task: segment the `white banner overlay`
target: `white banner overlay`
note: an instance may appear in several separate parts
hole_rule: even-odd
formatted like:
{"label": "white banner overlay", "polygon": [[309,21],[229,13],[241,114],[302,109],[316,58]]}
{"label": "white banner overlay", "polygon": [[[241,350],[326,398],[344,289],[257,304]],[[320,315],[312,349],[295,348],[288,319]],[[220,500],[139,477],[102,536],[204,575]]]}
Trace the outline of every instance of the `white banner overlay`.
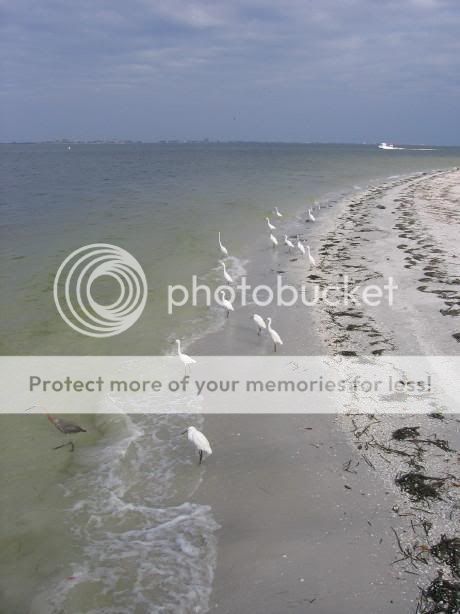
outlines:
{"label": "white banner overlay", "polygon": [[338,413],[348,412],[413,414],[435,412],[458,413],[460,409],[460,358],[451,356],[396,356],[368,357],[310,356],[239,356],[195,356],[196,363],[186,368],[177,356],[128,357],[32,356],[28,357],[0,357],[2,378],[0,409],[2,413],[101,413],[123,412],[128,413]]}

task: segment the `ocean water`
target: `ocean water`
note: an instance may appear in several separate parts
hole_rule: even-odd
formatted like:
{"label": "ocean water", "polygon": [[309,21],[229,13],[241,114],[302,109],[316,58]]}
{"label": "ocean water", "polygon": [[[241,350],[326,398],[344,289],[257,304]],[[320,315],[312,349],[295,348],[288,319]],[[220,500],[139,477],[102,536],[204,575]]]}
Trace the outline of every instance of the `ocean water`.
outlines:
{"label": "ocean water", "polygon": [[[167,284],[190,285],[192,274],[215,287],[222,282],[217,245],[218,230],[231,253],[230,270],[234,276],[255,274],[260,254],[270,249],[264,217],[277,205],[284,214],[283,225],[300,215],[316,199],[327,202],[395,176],[460,165],[460,149],[439,148],[434,151],[381,151],[376,146],[326,145],[230,144],[75,145],[0,145],[1,262],[3,330],[1,338],[2,355],[82,354],[143,355],[171,353],[176,336],[188,342],[223,324],[222,309],[187,306],[167,314]],[[81,437],[73,454],[51,450],[63,440],[42,416],[2,416],[0,427],[0,613],[98,613],[206,612],[217,554],[216,522],[209,507],[189,502],[207,468],[198,468],[181,431],[191,422],[200,426],[199,406],[187,405],[191,415],[133,416],[112,398],[106,401],[113,404],[113,414],[75,417],[89,432]],[[121,336],[104,339],[85,337],[68,328],[55,309],[52,292],[53,280],[60,263],[72,251],[87,243],[114,243],[135,255],[146,273],[149,291],[146,309],[138,322]],[[101,299],[109,299],[114,288],[100,287]]]}

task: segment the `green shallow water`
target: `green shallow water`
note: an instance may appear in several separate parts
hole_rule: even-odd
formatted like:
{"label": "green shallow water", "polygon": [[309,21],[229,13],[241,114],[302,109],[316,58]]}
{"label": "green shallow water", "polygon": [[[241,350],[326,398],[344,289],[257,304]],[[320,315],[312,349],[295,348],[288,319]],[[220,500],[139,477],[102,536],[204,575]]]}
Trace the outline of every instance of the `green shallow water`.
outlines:
{"label": "green shallow water", "polygon": [[[235,272],[257,275],[261,252],[267,249],[265,218],[276,205],[283,211],[286,224],[315,199],[333,200],[344,194],[392,176],[460,165],[460,149],[446,148],[430,152],[380,151],[374,146],[238,144],[176,145],[73,145],[70,151],[59,145],[1,145],[2,295],[3,330],[1,340],[2,354],[118,354],[125,355],[170,353],[174,338],[193,339],[220,324],[221,310],[187,306],[169,316],[166,301],[168,284],[189,284],[193,273],[214,286],[219,285],[217,231],[235,259],[230,263]],[[107,613],[182,612],[193,603],[196,612],[206,610],[216,558],[215,529],[211,509],[187,502],[202,476],[182,439],[175,437],[188,422],[181,416],[143,416],[131,419],[122,415],[96,416],[76,416],[89,431],[78,439],[75,453],[51,449],[63,439],[42,416],[2,416],[0,426],[1,500],[0,547],[0,613]],[[59,316],[53,303],[52,288],[56,270],[70,251],[95,242],[114,243],[134,254],[144,269],[149,287],[147,306],[140,320],[123,335],[106,339],[85,338],[68,327]],[[103,286],[98,288],[101,300],[109,298],[110,291]]]}

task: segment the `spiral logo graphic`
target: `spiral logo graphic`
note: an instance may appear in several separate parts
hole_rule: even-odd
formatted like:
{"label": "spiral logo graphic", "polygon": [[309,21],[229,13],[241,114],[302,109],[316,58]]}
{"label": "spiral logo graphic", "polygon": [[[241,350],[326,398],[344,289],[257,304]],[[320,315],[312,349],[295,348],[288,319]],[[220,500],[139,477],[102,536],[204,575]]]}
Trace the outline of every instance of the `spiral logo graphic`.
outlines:
{"label": "spiral logo graphic", "polygon": [[[85,335],[95,337],[108,337],[118,335],[132,326],[143,312],[147,298],[147,284],[144,272],[138,261],[127,251],[114,245],[100,243],[86,245],[74,251],[63,261],[58,270],[54,282],[53,293],[56,306],[63,320],[75,330]],[[98,303],[92,295],[93,284],[102,277],[113,278],[119,285],[119,296],[113,303],[106,305]]]}

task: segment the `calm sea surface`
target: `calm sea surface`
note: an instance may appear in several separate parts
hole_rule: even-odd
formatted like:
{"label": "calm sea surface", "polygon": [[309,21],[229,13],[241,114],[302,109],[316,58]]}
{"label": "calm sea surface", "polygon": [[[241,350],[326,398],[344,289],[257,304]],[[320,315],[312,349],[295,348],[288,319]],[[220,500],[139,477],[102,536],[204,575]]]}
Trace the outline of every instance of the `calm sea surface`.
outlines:
{"label": "calm sea surface", "polygon": [[[230,268],[234,275],[250,274],[260,250],[269,249],[264,218],[278,205],[287,222],[317,200],[329,200],[397,175],[460,165],[460,149],[440,148],[433,151],[381,151],[376,146],[326,145],[224,144],[71,145],[0,145],[1,272],[3,328],[0,342],[2,354],[117,354],[130,355],[171,353],[176,336],[188,341],[203,335],[220,324],[223,310],[203,307],[186,307],[167,314],[167,284],[190,284],[193,275],[215,287],[223,278],[218,265],[217,232],[231,253]],[[42,416],[7,416],[0,419],[0,613],[128,613],[205,611],[216,557],[215,524],[209,507],[188,503],[201,475],[181,442],[170,433],[180,433],[187,424],[182,416],[128,416],[122,415],[78,416],[88,433],[72,455],[51,450],[63,440]],[[136,324],[121,336],[104,339],[87,338],[68,328],[55,309],[52,291],[54,277],[61,262],[72,251],[88,243],[113,243],[133,253],[145,271],[149,289],[146,309]],[[114,290],[109,284],[98,289],[101,300],[109,300]]]}

